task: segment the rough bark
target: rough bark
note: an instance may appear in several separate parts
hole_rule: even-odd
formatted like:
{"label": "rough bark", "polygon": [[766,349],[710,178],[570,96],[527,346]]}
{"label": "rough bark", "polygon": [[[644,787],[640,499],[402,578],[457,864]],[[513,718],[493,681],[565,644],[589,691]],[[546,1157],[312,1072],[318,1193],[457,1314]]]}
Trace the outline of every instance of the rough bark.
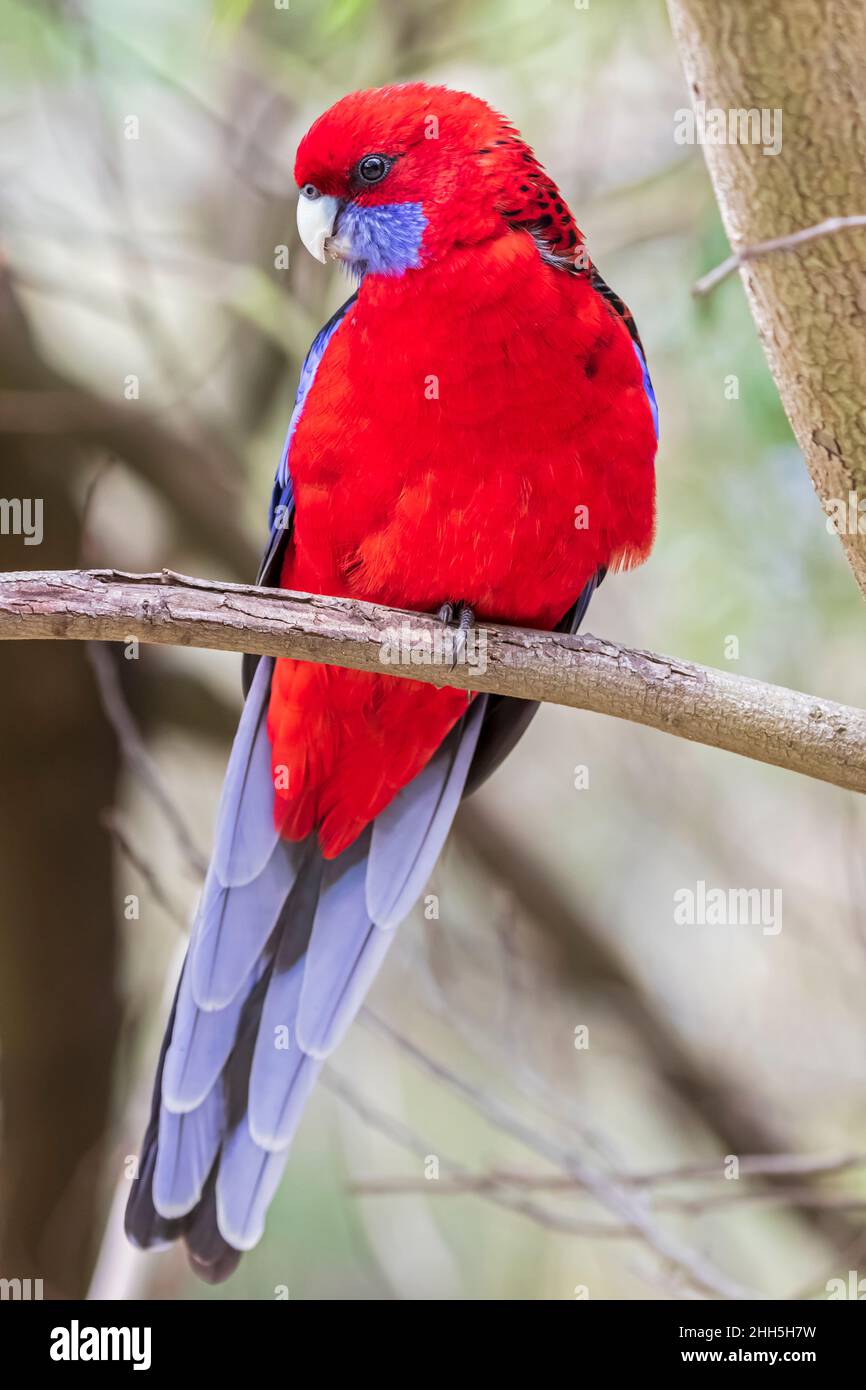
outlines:
{"label": "rough bark", "polygon": [[[862,792],[866,790],[866,711],[679,660],[635,650],[590,636],[569,636],[519,628],[483,627],[472,632],[478,664],[451,664],[449,652],[436,653],[445,629],[438,620],[356,601],[193,579],[172,573],[132,575],[107,570],[0,574],[0,639],[88,639],[123,641],[131,637],[147,642],[299,658],[460,688],[557,703],[619,717]],[[399,664],[383,658],[383,645],[401,641],[400,656],[422,658]]]}
{"label": "rough bark", "polygon": [[[87,1287],[102,1196],[102,1174],[120,1016],[116,984],[117,948],[110,842],[100,825],[100,813],[114,801],[118,753],[98,701],[83,645],[10,642],[3,650],[0,713],[3,732],[3,785],[0,803],[0,1097],[2,1104],[0,1274],[8,1278],[42,1278],[45,1296],[83,1297]],[[39,555],[41,562],[71,563],[78,554],[79,532],[67,477],[29,441],[6,448],[3,479],[10,496],[39,494],[46,504],[46,534],[41,548],[26,548],[17,537],[1,537],[3,560],[21,565]]]}
{"label": "rough bark", "polygon": [[[110,842],[98,823],[102,810],[114,802],[118,752],[99,703],[85,649],[79,643],[55,647],[21,641],[4,647],[0,685],[0,725],[3,731],[3,775],[0,817],[0,1109],[2,1120],[0,1159],[0,1276],[43,1279],[45,1296],[83,1297],[94,1253],[120,1013],[116,982],[117,942]],[[3,442],[2,498],[43,500],[44,534],[41,546],[28,546],[4,524],[0,532],[0,554],[4,567],[76,564],[81,550],[80,526],[69,466],[70,446],[13,432]],[[27,388],[39,351],[7,276],[0,271],[0,391]]]}
{"label": "rough bark", "polygon": [[[779,155],[766,156],[759,144],[705,145],[704,151],[727,234],[734,251],[823,222],[827,218],[866,213],[866,8],[861,0],[667,0],[692,99],[723,110],[766,108],[782,110],[782,146]],[[791,250],[773,251],[742,266],[740,271],[759,334],[784,405],[824,510],[853,495],[866,506],[866,337],[862,325],[866,300],[866,229],[848,228]],[[840,537],[857,582],[866,594],[866,514],[857,529]]]}

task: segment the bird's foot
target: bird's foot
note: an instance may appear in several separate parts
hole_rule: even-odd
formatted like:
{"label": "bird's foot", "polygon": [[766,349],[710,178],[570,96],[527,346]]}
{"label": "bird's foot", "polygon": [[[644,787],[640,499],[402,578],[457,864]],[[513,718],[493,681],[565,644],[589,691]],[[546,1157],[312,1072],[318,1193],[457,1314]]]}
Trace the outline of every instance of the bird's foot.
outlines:
{"label": "bird's foot", "polygon": [[475,613],[466,601],[461,600],[454,602],[446,602],[440,608],[437,615],[440,620],[449,627],[455,628],[451,660],[448,669],[452,671],[467,657],[467,636],[470,629],[475,626]]}

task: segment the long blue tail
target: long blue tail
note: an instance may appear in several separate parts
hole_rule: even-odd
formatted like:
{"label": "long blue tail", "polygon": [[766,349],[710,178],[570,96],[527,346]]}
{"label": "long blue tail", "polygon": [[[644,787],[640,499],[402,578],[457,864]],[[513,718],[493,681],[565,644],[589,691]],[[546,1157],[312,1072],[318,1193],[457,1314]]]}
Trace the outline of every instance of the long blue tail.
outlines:
{"label": "long blue tail", "polygon": [[274,826],[271,753],[265,724],[273,661],[262,659],[256,668],[232,750],[217,818],[215,845],[161,1053],[150,1120],[126,1213],[126,1233],[139,1248],[152,1248],[183,1238],[194,1270],[211,1283],[225,1279],[262,1235],[266,1213],[281,1177],[300,1116],[323,1062],[344,1037],[392,942],[394,931],[418,899],[442,848],[462,795],[484,718],[487,696],[478,696],[425,768],[345,852],[330,862],[322,859],[314,835],[299,845],[281,841]]}

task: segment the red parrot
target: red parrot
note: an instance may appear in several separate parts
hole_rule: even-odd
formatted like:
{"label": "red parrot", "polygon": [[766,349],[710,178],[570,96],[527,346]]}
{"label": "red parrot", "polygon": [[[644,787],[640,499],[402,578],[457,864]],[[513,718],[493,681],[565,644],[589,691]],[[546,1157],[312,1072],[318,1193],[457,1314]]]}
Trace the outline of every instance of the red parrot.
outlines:
{"label": "red parrot", "polygon": [[[300,235],[313,256],[340,260],[359,287],[316,337],[305,362],[271,503],[271,532],[258,582],[438,614],[464,634],[475,620],[575,631],[604,573],[642,562],[653,543],[657,411],[640,341],[629,311],[596,272],[563,196],[511,123],[473,95],[418,83],[349,94],[321,116],[300,143],[295,167]],[[324,1060],[344,1037],[400,923],[423,891],[461,798],[487,776],[516,742],[535,710],[531,703],[304,662],[247,658],[247,694],[218,812],[214,851],[160,1059],[151,1118],[127,1212],[127,1232],[141,1248],[184,1239],[193,1269],[209,1282],[226,1278],[259,1237],[306,1099]]]}

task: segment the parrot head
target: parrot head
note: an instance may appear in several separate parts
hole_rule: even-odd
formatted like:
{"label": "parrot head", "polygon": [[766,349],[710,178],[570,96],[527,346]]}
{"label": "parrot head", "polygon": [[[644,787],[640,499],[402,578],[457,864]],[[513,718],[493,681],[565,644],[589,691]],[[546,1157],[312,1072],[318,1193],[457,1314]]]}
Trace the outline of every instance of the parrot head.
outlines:
{"label": "parrot head", "polygon": [[467,248],[519,228],[533,236],[543,257],[556,264],[575,264],[583,240],[556,186],[512,125],[478,97],[446,88],[414,83],[353,93],[343,98],[317,119],[301,142],[294,167],[299,193],[297,215],[300,236],[310,253],[324,263],[328,256],[340,260],[357,279],[370,274],[398,276],[441,259],[457,248]]}

